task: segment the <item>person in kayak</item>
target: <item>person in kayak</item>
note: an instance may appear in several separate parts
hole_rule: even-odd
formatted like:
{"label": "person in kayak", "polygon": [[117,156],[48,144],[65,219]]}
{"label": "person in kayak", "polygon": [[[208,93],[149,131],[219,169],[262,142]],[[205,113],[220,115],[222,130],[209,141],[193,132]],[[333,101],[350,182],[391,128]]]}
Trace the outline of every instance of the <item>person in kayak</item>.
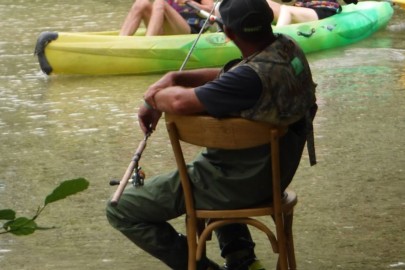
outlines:
{"label": "person in kayak", "polygon": [[[273,11],[277,27],[295,23],[314,21],[326,18],[335,15],[341,11],[341,6],[337,0],[322,0],[318,1],[314,0],[299,0],[295,1],[294,5],[288,5],[280,4],[271,0],[266,0]],[[292,0],[283,0],[283,2],[289,2]]]}
{"label": "person in kayak", "polygon": [[[303,51],[293,39],[283,34],[274,34],[272,30],[273,13],[265,0],[223,0],[219,7],[219,15],[222,20],[224,33],[240,50],[242,58],[231,61],[222,68],[209,68],[169,72],[148,88],[144,95],[144,102],[137,111],[140,127],[145,134],[155,130],[159,120],[164,112],[175,114],[188,115],[205,113],[218,118],[236,116],[257,121],[289,125],[288,131],[280,141],[282,190],[285,190],[292,180],[300,162],[304,146],[310,133],[316,104],[315,91],[316,85],[313,81],[310,67]],[[178,170],[172,172],[149,177],[141,188],[128,187],[123,192],[117,205],[107,204],[106,213],[109,223],[131,240],[137,246],[163,262],[172,269],[187,270],[188,253],[187,238],[176,230],[168,221],[186,214],[184,200]],[[271,200],[268,190],[271,190],[270,150],[267,144],[257,147],[239,150],[204,149],[188,166],[189,177],[194,190],[195,206],[199,209],[227,209],[253,206]],[[238,224],[231,224],[220,228],[216,232],[222,256],[225,260],[225,267],[220,267],[206,257],[198,262],[197,269],[256,270],[264,270],[254,251],[255,244],[246,225]]]}
{"label": "person in kayak", "polygon": [[[119,34],[124,36],[133,35],[138,29],[143,21],[146,27],[146,36],[163,35],[172,35],[183,34],[198,33],[204,23],[204,19],[198,16],[197,11],[185,4],[186,0],[135,0],[122,26]],[[197,8],[210,12],[214,4],[213,0],[198,0],[194,1],[191,1]]]}

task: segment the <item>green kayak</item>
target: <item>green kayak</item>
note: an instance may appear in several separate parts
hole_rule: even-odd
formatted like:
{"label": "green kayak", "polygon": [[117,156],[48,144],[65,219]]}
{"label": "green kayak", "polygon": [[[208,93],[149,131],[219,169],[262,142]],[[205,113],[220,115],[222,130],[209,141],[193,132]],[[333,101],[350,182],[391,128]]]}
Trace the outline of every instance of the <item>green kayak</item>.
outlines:
{"label": "green kayak", "polygon": [[[95,75],[142,74],[161,73],[173,70],[179,70],[198,35],[194,34],[186,35],[160,36],[147,37],[139,34],[132,36],[119,36],[117,31],[111,32],[74,33],[60,32],[42,32],[38,38],[35,50],[42,71],[48,74],[78,74]],[[393,8],[389,2],[363,1],[356,5],[352,4],[344,6],[341,13],[322,20],[274,28],[274,32],[287,34],[294,38],[301,46],[306,53],[315,52],[352,44],[366,38],[387,25],[393,14]],[[217,67],[232,59],[240,57],[240,52],[234,44],[225,38],[224,33],[206,33],[201,35],[184,69],[192,69],[204,67]]]}

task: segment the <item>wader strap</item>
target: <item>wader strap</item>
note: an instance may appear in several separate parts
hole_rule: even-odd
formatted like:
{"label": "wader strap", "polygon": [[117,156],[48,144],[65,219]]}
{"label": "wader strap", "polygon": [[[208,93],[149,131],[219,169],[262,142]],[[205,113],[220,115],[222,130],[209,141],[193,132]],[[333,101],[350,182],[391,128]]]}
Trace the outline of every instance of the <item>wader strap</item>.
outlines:
{"label": "wader strap", "polygon": [[313,125],[313,120],[317,111],[317,105],[315,105],[307,112],[305,117],[306,121],[306,126],[307,132],[306,130],[307,144],[307,148],[309,157],[310,165],[312,166],[316,164],[317,163],[316,159],[315,146],[314,138]]}

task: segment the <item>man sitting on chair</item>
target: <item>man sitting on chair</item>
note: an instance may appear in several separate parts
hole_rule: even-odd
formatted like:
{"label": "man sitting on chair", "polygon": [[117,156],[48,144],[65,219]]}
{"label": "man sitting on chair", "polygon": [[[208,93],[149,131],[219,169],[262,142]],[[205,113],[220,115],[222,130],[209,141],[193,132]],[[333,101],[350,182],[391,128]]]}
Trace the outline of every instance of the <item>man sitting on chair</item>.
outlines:
{"label": "man sitting on chair", "polygon": [[[315,106],[315,86],[306,57],[295,41],[285,35],[273,33],[271,25],[274,15],[265,0],[223,0],[219,8],[225,34],[241,50],[242,58],[229,62],[223,69],[211,68],[168,73],[149,87],[144,96],[145,102],[139,109],[138,116],[141,129],[145,133],[155,129],[163,112],[186,115],[205,113],[218,118],[234,116],[277,124],[290,125],[287,134],[280,140],[282,189],[289,185],[298,167],[307,137],[308,125],[308,111]],[[187,270],[187,238],[178,232],[167,222],[184,214],[185,208],[178,172],[149,177],[142,188],[126,188],[117,207],[107,206],[107,216],[111,225],[120,231],[139,247],[160,260],[173,269]],[[271,187],[269,162],[270,154],[267,145],[250,149],[234,150],[206,149],[190,164],[188,170],[195,196],[195,204],[197,209],[232,209],[250,207],[270,200],[268,191]],[[221,255],[225,258],[225,267],[221,268],[213,262],[204,257],[198,264],[197,269],[262,269],[255,256],[254,245],[246,225],[232,224],[215,231],[220,244]]]}

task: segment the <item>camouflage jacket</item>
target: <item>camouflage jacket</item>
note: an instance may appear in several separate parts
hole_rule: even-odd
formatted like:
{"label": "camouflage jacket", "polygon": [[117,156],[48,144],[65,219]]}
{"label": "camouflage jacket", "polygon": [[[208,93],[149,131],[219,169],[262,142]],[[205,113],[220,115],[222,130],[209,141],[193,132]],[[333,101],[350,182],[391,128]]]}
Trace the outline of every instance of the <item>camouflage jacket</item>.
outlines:
{"label": "camouflage jacket", "polygon": [[312,75],[307,61],[303,52],[297,44],[290,38],[284,35],[278,34],[276,40],[264,50],[244,60],[237,65],[247,65],[253,69],[259,76],[261,80],[263,88],[261,96],[256,104],[251,108],[240,113],[241,117],[259,121],[263,121],[275,124],[287,125],[295,122],[305,116],[308,111],[316,102],[315,93],[316,84],[312,81]]}

